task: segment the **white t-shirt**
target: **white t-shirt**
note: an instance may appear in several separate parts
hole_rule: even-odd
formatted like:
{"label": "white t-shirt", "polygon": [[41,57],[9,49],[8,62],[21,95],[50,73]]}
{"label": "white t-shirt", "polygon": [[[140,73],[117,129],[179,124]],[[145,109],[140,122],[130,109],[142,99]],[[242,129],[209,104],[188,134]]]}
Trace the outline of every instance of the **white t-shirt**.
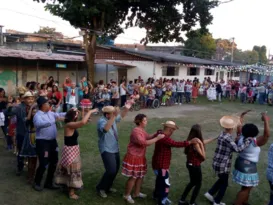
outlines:
{"label": "white t-shirt", "polygon": [[121,96],[126,95],[126,91],[125,90],[122,86],[122,83],[120,86],[120,94]]}

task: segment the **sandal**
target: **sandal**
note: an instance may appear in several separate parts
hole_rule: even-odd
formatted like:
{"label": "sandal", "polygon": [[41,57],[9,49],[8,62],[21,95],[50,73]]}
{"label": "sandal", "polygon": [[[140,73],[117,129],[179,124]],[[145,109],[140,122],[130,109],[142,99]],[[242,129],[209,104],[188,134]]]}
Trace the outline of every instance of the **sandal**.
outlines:
{"label": "sandal", "polygon": [[74,200],[78,200],[79,198],[79,196],[75,194],[71,194],[73,195],[69,195],[69,198]]}

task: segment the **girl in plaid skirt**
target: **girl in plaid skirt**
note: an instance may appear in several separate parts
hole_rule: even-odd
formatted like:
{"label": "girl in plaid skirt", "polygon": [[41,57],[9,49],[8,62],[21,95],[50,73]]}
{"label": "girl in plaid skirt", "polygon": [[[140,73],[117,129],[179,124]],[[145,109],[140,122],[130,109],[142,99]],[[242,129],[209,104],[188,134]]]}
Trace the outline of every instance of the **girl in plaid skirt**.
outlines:
{"label": "girl in plaid skirt", "polygon": [[81,171],[81,164],[80,151],[78,141],[79,132],[76,130],[87,124],[88,120],[92,113],[97,112],[97,109],[91,110],[88,111],[81,121],[77,121],[79,112],[76,108],[73,108],[67,112],[65,118],[65,124],[64,135],[65,133],[64,142],[64,147],[62,153],[61,160],[58,166],[56,173],[56,184],[64,185],[68,187],[69,191],[69,198],[76,200],[80,197],[75,194],[75,189],[80,189],[83,185]]}

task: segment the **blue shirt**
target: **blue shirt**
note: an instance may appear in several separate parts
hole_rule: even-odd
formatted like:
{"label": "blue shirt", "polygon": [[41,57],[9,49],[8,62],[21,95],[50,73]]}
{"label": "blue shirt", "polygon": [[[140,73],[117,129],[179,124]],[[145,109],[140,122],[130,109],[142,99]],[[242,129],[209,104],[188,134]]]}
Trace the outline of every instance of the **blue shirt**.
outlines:
{"label": "blue shirt", "polygon": [[35,115],[33,119],[33,122],[36,129],[36,139],[51,140],[56,139],[57,136],[56,119],[60,117],[63,117],[67,114],[65,113],[57,113],[49,111],[50,112],[42,112],[40,109]]}
{"label": "blue shirt", "polygon": [[[113,153],[118,153],[119,151],[119,147],[118,140],[116,137],[118,137],[117,125],[115,124],[121,121],[121,117],[122,116],[118,115],[115,120],[112,126],[107,133],[104,129],[104,128],[108,121],[109,120],[105,117],[104,116],[99,119],[97,124],[97,128],[99,140],[98,142],[99,150],[101,154],[106,151],[106,152]],[[115,135],[116,132],[116,136]]]}
{"label": "blue shirt", "polygon": [[[79,86],[79,96],[83,96],[82,83],[80,83]],[[87,87],[88,85],[86,81],[83,82],[83,87]]]}
{"label": "blue shirt", "polygon": [[268,156],[268,164],[267,171],[266,176],[267,174],[267,178],[272,184],[273,180],[273,145],[272,143],[269,149]]}

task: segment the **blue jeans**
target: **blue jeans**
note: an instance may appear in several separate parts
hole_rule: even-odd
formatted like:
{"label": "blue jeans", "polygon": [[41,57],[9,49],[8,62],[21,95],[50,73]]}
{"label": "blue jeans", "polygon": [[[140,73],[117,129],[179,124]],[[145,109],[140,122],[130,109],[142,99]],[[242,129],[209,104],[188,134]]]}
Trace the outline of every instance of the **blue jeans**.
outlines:
{"label": "blue jeans", "polygon": [[186,94],[186,103],[189,103],[191,100],[191,93],[189,92],[184,93]]}
{"label": "blue jeans", "polygon": [[22,171],[24,167],[24,157],[21,157],[20,154],[22,147],[24,139],[25,136],[18,134],[16,136],[16,144],[17,148],[16,146],[18,152],[17,159],[17,167],[18,171]]}
{"label": "blue jeans", "polygon": [[120,163],[120,157],[119,153],[115,153],[103,152],[101,155],[104,165],[105,168],[105,172],[99,183],[96,188],[98,190],[96,191],[104,190],[105,192],[109,192],[110,188],[111,188],[116,177],[119,171]]}
{"label": "blue jeans", "polygon": [[270,189],[270,201],[268,205],[273,205],[273,186],[272,182],[269,181]]}
{"label": "blue jeans", "polygon": [[172,92],[172,96],[171,99],[173,103],[176,103],[177,102],[176,98],[177,100],[177,92]]}
{"label": "blue jeans", "polygon": [[183,101],[183,97],[184,93],[182,92],[177,92],[177,98],[176,98],[178,103],[181,103],[182,105]]}
{"label": "blue jeans", "polygon": [[240,95],[240,99],[242,103],[246,103],[246,94],[245,93],[241,93]]}
{"label": "blue jeans", "polygon": [[260,105],[261,103],[261,105],[265,103],[265,99],[264,101],[265,97],[265,93],[259,93],[259,99],[258,100]]}

